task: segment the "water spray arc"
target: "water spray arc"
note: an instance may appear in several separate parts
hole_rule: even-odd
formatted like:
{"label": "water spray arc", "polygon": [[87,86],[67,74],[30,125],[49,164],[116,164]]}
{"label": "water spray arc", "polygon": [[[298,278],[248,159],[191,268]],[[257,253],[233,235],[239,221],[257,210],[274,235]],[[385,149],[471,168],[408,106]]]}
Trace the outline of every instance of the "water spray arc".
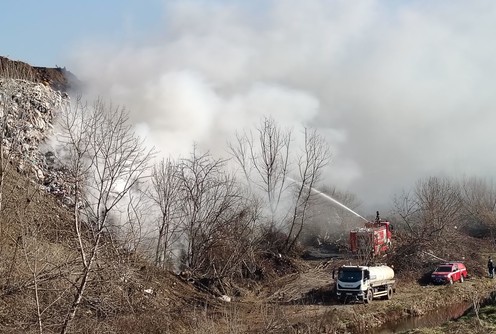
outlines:
{"label": "water spray arc", "polygon": [[[347,210],[355,215],[360,218],[367,222],[368,222],[368,220],[348,207],[330,196],[312,187],[306,186],[304,187],[310,188],[311,191],[313,191],[323,197],[327,199],[341,207]],[[288,177],[289,180],[296,183],[302,184],[302,182],[300,182]]]}

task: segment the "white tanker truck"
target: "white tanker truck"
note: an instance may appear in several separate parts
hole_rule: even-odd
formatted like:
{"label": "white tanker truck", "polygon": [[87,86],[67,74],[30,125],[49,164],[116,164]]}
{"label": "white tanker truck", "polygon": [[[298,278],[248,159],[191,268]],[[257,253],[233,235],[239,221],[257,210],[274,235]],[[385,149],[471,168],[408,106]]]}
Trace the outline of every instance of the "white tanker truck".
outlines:
{"label": "white tanker truck", "polygon": [[396,282],[394,278],[394,270],[390,267],[386,265],[366,266],[362,266],[342,265],[337,271],[337,278],[333,270],[333,277],[335,280],[335,292],[338,299],[343,302],[354,300],[362,301],[365,303],[369,303],[375,298],[381,297],[385,299],[391,299],[396,286]]}

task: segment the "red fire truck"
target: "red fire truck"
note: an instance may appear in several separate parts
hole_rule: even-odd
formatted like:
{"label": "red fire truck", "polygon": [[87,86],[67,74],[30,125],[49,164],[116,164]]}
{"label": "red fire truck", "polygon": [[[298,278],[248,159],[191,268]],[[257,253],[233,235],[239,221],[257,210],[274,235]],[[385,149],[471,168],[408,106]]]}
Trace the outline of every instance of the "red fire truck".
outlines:
{"label": "red fire truck", "polygon": [[391,248],[392,228],[390,222],[382,220],[379,216],[379,212],[378,211],[374,222],[367,222],[364,227],[357,228],[350,231],[350,248],[352,252],[360,256],[369,256],[376,257],[384,254]]}

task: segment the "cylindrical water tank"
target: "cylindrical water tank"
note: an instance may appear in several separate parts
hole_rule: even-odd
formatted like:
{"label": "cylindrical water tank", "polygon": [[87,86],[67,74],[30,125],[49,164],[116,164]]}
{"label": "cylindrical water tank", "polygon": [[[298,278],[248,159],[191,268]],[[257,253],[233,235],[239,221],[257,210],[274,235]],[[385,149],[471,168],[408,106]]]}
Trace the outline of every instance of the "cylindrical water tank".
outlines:
{"label": "cylindrical water tank", "polygon": [[389,280],[394,278],[394,270],[390,267],[385,265],[381,265],[379,266],[373,266],[369,267],[370,279],[372,281],[376,281]]}

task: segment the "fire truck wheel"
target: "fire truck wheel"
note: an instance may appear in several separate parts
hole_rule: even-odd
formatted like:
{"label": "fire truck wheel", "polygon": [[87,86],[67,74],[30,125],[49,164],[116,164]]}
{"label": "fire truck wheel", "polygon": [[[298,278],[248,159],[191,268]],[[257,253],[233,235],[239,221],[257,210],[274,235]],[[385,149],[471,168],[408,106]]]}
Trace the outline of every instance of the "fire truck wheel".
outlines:
{"label": "fire truck wheel", "polygon": [[373,293],[371,289],[369,289],[368,291],[367,289],[367,294],[366,296],[365,303],[371,303],[373,299]]}
{"label": "fire truck wheel", "polygon": [[460,276],[460,281],[459,279],[460,283],[462,283],[464,282],[464,277],[462,273]]}
{"label": "fire truck wheel", "polygon": [[454,282],[453,283],[453,279],[451,276],[449,279],[449,283],[451,286]]}

